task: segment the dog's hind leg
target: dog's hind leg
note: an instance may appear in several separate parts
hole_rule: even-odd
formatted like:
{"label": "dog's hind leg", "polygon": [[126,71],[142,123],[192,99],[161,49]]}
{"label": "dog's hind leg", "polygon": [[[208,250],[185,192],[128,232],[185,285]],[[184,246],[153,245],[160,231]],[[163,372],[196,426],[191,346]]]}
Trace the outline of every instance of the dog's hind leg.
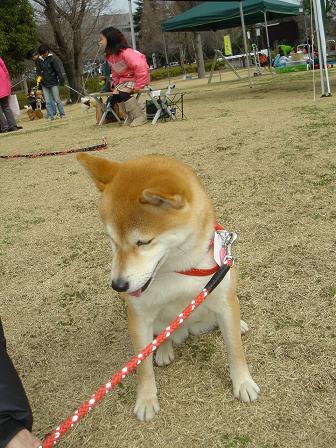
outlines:
{"label": "dog's hind leg", "polygon": [[170,364],[174,359],[174,351],[172,341],[169,339],[164,342],[164,343],[160,345],[156,352],[155,359],[157,365],[160,366],[165,366]]}

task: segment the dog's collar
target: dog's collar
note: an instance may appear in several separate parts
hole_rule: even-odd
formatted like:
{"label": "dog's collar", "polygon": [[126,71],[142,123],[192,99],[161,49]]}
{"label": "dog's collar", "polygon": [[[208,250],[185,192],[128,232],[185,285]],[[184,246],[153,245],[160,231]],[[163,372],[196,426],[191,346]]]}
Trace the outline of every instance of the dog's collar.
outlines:
{"label": "dog's collar", "polygon": [[[216,264],[216,265],[211,268],[206,269],[192,268],[190,270],[184,271],[177,271],[178,274],[186,275],[191,276],[209,276],[217,272],[220,268],[220,266]],[[217,224],[215,224],[215,231],[220,230],[224,230],[224,229],[221,225]],[[210,249],[214,247],[214,241],[213,239],[210,243],[209,248]]]}

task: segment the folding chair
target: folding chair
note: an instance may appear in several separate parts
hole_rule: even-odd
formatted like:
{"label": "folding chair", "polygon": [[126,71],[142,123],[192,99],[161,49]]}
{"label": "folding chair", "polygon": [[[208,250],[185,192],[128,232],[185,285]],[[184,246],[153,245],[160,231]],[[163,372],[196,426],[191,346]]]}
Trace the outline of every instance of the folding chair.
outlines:
{"label": "folding chair", "polygon": [[111,112],[116,119],[117,122],[121,123],[121,121],[117,114],[112,107],[109,102],[103,102],[101,98],[110,96],[113,94],[110,92],[103,92],[101,93],[95,93],[88,95],[92,98],[93,98],[96,103],[97,107],[101,108],[101,109],[103,113],[101,118],[98,124],[98,126],[100,126],[104,124],[108,113]]}

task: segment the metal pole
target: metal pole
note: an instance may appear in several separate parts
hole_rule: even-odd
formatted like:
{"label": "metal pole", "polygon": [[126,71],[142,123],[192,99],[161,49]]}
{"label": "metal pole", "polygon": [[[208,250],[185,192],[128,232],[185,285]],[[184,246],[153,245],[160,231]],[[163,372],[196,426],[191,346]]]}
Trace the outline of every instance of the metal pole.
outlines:
{"label": "metal pole", "polygon": [[242,79],[241,78],[239,74],[235,69],[234,67],[222,52],[218,50],[215,50],[216,54],[217,52],[217,58],[218,56],[218,55],[222,57],[229,66],[234,73],[237,77],[238,79]]}
{"label": "metal pole", "polygon": [[310,24],[311,42],[311,46],[310,57],[312,60],[313,81],[313,97],[314,101],[316,100],[316,96],[315,77],[315,73],[314,54],[314,39],[313,20],[313,9],[312,0],[310,0],[310,20],[311,20]]}
{"label": "metal pole", "polygon": [[162,36],[163,40],[164,48],[166,62],[168,74],[169,85],[170,83],[170,68],[168,56],[167,47],[166,43],[165,36],[164,32],[162,32]]}
{"label": "metal pole", "polygon": [[304,10],[304,20],[305,32],[306,42],[308,38],[307,22],[307,17],[306,10]]}
{"label": "metal pole", "polygon": [[267,47],[269,62],[269,68],[272,75],[273,78],[272,63],[272,59],[270,47],[268,29],[267,18],[267,14],[265,10],[264,12],[264,16],[265,28],[267,43]]}
{"label": "metal pole", "polygon": [[234,73],[237,77],[238,79],[242,79],[241,78],[239,74],[235,69],[233,66],[220,50],[215,50],[215,54],[212,65],[210,74],[208,80],[208,84],[210,84],[211,83],[214,70],[218,57],[222,57],[227,64],[228,64],[230,68]]}
{"label": "metal pole", "polygon": [[128,0],[129,8],[129,16],[131,29],[132,45],[133,49],[136,50],[136,44],[134,28],[133,19],[132,5],[131,0]]}
{"label": "metal pole", "polygon": [[319,61],[320,72],[321,90],[321,96],[325,96],[324,76],[323,67],[322,53],[321,42],[320,34],[318,17],[317,16],[317,11],[316,2],[317,1],[313,0],[314,14],[315,23],[315,27],[317,38],[318,49]]}
{"label": "metal pole", "polygon": [[243,34],[245,50],[247,67],[248,71],[249,83],[251,89],[252,87],[252,83],[251,79],[250,66],[249,59],[247,42],[246,35],[245,23],[243,9],[242,0],[240,0],[240,12],[241,22]]}
{"label": "metal pole", "polygon": [[327,88],[327,96],[331,96],[329,79],[328,72],[327,59],[326,50],[326,46],[325,31],[322,12],[321,4],[319,0],[316,3],[317,13],[317,17],[319,25],[319,31],[321,47],[323,62],[324,68],[324,72]]}

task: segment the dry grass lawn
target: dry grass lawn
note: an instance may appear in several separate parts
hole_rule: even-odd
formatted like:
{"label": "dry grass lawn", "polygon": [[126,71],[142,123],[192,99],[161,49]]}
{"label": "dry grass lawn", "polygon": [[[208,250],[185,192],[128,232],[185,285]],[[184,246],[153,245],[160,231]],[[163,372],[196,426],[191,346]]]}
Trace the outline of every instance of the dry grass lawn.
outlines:
{"label": "dry grass lawn", "polygon": [[[120,161],[150,153],[167,154],[187,162],[198,172],[215,204],[219,222],[240,235],[235,250],[240,270],[239,295],[243,317],[252,329],[243,342],[252,374],[262,390],[260,401],[248,406],[233,400],[224,345],[219,331],[191,340],[177,350],[177,360],[167,368],[155,368],[160,394],[161,413],[150,424],[139,423],[132,414],[135,397],[135,376],[131,375],[73,430],[64,436],[59,446],[70,448],[175,448],[211,447],[234,448],[334,448],[336,444],[335,421],[335,334],[335,251],[336,97],[313,100],[310,73],[257,78],[253,89],[227,75],[224,82],[208,85],[205,80],[177,81],[177,89],[186,90],[185,109],[188,120],[132,128],[109,125],[96,128],[93,114],[82,112],[79,105],[66,108],[67,118],[50,123],[45,120],[30,122],[22,116],[23,131],[0,136],[0,155],[75,148],[100,143],[103,137],[107,138],[108,148],[97,155]],[[1,314],[8,342],[8,349],[22,378],[34,412],[36,434],[41,437],[53,429],[130,358],[133,352],[127,332],[125,306],[109,286],[110,249],[97,214],[99,194],[73,155],[32,159],[0,160],[1,190],[0,212]]]}

